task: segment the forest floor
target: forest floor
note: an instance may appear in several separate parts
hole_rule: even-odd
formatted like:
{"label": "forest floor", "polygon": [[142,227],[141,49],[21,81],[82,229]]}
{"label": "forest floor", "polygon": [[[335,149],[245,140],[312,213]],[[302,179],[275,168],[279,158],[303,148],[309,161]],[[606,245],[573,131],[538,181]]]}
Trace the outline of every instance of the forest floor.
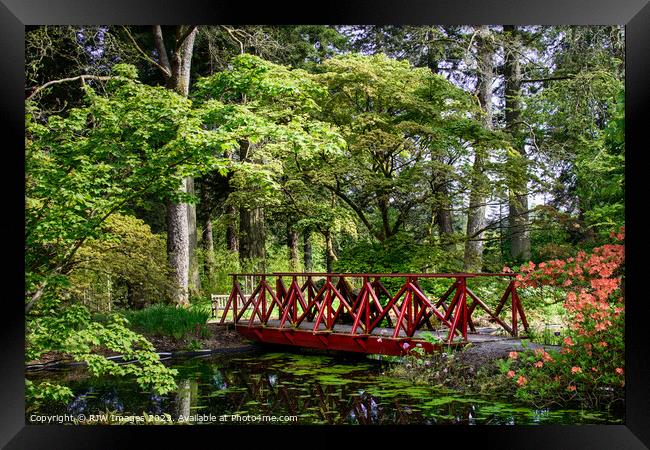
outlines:
{"label": "forest floor", "polygon": [[207,323],[207,327],[209,335],[207,338],[187,336],[181,339],[176,339],[170,336],[154,336],[143,334],[154,346],[157,352],[175,352],[197,350],[217,350],[226,349],[231,350],[251,347],[234,329],[234,327],[227,325],[220,325],[216,323]]}

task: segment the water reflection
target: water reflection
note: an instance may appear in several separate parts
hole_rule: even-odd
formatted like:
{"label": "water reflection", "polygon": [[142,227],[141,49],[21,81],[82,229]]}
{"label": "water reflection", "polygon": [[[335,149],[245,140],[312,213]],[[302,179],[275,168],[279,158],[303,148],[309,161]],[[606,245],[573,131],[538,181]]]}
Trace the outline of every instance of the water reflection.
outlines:
{"label": "water reflection", "polygon": [[[432,387],[413,385],[401,380],[384,377],[381,372],[386,368],[379,362],[365,359],[343,360],[328,356],[287,354],[274,354],[195,359],[177,362],[172,365],[179,371],[176,392],[163,396],[141,391],[135,383],[117,379],[93,379],[74,376],[67,383],[77,395],[64,409],[71,414],[97,414],[107,411],[124,414],[169,414],[176,420],[185,419],[194,414],[231,415],[296,416],[298,424],[472,424],[620,423],[623,418],[601,413],[564,410],[536,410],[485,398],[472,398]],[[43,406],[43,413],[64,412],[55,406]],[[224,423],[215,419],[212,423]]]}

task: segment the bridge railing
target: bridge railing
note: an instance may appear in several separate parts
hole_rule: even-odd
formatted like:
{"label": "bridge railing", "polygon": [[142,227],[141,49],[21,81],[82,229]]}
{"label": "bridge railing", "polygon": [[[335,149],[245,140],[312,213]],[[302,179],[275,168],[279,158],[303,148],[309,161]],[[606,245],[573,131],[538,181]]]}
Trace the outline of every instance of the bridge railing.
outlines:
{"label": "bridge railing", "polygon": [[[336,324],[346,324],[352,326],[344,333],[352,335],[370,335],[376,328],[386,325],[393,330],[393,337],[404,336],[412,337],[417,330],[423,329],[448,331],[447,341],[451,343],[457,335],[467,340],[468,329],[477,332],[472,316],[481,308],[493,323],[497,324],[512,336],[519,336],[519,321],[528,332],[528,323],[517,292],[514,273],[489,273],[405,274],[359,273],[275,272],[264,274],[230,274],[233,281],[232,289],[221,318],[221,324],[227,319],[229,312],[234,324],[251,326],[271,326],[283,329],[295,329],[305,322],[309,324],[313,333],[332,333]],[[486,277],[507,278],[508,283],[495,308],[491,309],[469,286],[473,280]],[[429,296],[420,285],[420,280],[447,279],[452,282],[441,296]],[[260,281],[248,297],[243,294],[239,278],[253,275]],[[400,286],[393,295],[386,285],[391,278],[391,286]],[[501,319],[501,314],[506,309],[510,311],[510,317]]]}

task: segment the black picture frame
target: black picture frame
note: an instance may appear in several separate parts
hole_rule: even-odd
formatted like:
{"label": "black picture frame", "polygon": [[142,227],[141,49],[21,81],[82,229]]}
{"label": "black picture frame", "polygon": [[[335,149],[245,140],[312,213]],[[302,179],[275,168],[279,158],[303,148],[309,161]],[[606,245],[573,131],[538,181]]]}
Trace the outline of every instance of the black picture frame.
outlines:
{"label": "black picture frame", "polygon": [[[650,101],[649,57],[650,53],[650,5],[647,0],[501,0],[485,1],[475,0],[345,1],[296,5],[271,2],[259,5],[251,2],[188,0],[180,2],[145,0],[141,1],[55,0],[0,0],[0,98],[4,169],[1,178],[5,203],[0,228],[3,238],[2,300],[0,384],[1,398],[0,444],[12,449],[61,448],[112,448],[128,446],[134,434],[146,437],[146,446],[166,448],[175,439],[194,446],[197,438],[207,438],[215,445],[237,445],[245,440],[250,445],[254,437],[267,443],[340,446],[353,435],[362,434],[363,446],[385,443],[387,438],[394,438],[406,445],[440,445],[443,436],[464,446],[537,449],[567,448],[574,449],[597,449],[648,448],[650,444],[650,347],[644,324],[648,301],[643,295],[646,270],[647,241],[643,212],[646,195],[643,156],[649,151],[645,137]],[[40,425],[24,425],[24,313],[22,299],[24,295],[24,247],[20,238],[24,232],[24,43],[25,25],[58,24],[153,24],[215,24],[219,23],[274,24],[316,23],[323,24],[595,24],[618,24],[626,26],[626,272],[626,416],[624,425],[479,427],[374,427],[370,428],[322,427],[128,427]],[[224,432],[236,443],[226,444]],[[418,433],[418,442],[413,440],[413,433]]]}

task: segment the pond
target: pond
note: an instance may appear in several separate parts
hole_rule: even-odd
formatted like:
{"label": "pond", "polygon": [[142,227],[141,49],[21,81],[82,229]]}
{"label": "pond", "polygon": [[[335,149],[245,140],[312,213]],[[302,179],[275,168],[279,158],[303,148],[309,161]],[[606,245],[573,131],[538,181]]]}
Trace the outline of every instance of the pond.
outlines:
{"label": "pond", "polygon": [[29,378],[66,384],[74,391],[76,397],[66,405],[46,405],[26,413],[27,423],[33,423],[36,415],[66,415],[88,417],[108,413],[122,421],[145,414],[170,418],[175,422],[180,419],[196,424],[430,424],[522,425],[543,424],[600,424],[623,423],[622,414],[574,409],[550,409],[538,410],[493,398],[467,396],[444,388],[419,385],[385,375],[387,363],[363,357],[301,353],[264,353],[252,352],[167,361],[168,365],[178,370],[176,392],[161,396],[141,390],[135,382],[117,378],[90,378],[79,368],[27,374]]}

